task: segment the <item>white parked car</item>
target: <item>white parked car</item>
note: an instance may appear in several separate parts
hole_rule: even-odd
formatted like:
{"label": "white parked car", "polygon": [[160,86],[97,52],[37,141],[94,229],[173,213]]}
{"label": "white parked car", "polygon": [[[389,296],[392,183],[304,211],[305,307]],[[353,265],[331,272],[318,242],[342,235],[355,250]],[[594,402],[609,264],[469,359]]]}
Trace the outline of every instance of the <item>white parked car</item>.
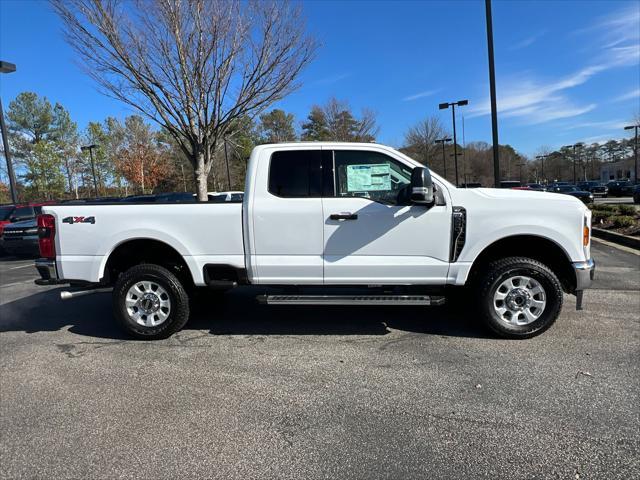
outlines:
{"label": "white parked car", "polygon": [[236,191],[230,191],[226,192],[208,192],[208,201],[214,203],[228,203],[226,202],[242,203],[244,196],[244,192]]}
{"label": "white parked car", "polygon": [[[495,332],[503,337],[524,338],[541,333],[557,319],[563,302],[563,291],[576,295],[579,309],[583,290],[590,286],[595,269],[590,253],[591,212],[574,197],[534,191],[479,188],[459,189],[400,152],[382,145],[346,143],[292,143],[257,146],[251,154],[242,203],[216,203],[96,205],[90,204],[43,206],[44,215],[39,217],[41,258],[35,263],[42,277],[37,283],[83,285],[88,290],[63,294],[67,297],[93,292],[93,288],[113,287],[114,316],[126,331],[139,338],[164,338],[181,329],[189,319],[189,294],[196,287],[229,288],[245,285],[286,286],[286,294],[260,296],[266,304],[318,305],[392,304],[397,305],[435,305],[443,303],[450,291],[462,291],[476,306],[475,313]],[[306,287],[321,288],[347,286],[360,290],[357,295],[309,295]]]}

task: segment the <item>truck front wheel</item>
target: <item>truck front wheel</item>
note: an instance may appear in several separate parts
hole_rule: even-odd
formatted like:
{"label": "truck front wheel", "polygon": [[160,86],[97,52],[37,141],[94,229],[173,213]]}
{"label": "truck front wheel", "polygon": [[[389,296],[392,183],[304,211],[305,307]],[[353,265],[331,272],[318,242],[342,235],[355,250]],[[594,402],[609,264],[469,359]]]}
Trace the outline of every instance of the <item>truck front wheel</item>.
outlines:
{"label": "truck front wheel", "polygon": [[185,289],[176,276],[164,267],[152,264],[140,264],[129,269],[121,275],[116,282],[112,293],[113,308],[115,319],[126,332],[136,338],[149,340],[166,338],[183,328],[189,317],[189,299]]}
{"label": "truck front wheel", "polygon": [[562,287],[556,275],[545,265],[535,260],[524,257],[508,257],[490,263],[479,283],[477,291],[479,296],[478,301],[486,325],[493,331],[502,337],[519,339],[533,337],[543,332],[553,324],[559,315],[563,300]]}

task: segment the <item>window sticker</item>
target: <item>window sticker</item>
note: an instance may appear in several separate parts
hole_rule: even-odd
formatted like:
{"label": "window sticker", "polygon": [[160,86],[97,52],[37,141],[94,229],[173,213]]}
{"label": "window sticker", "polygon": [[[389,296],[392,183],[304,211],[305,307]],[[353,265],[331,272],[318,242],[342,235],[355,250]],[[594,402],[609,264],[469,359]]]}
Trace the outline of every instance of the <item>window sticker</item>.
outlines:
{"label": "window sticker", "polygon": [[383,164],[347,165],[347,192],[376,191],[386,191],[391,190],[390,164],[386,163]]}

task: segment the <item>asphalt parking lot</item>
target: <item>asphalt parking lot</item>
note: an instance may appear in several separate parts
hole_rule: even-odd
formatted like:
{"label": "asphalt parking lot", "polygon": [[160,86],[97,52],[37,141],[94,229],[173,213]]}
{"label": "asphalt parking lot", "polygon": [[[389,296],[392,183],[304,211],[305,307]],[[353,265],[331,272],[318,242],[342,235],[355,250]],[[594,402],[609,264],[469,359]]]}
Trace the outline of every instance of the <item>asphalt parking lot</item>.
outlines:
{"label": "asphalt parking lot", "polygon": [[452,308],[278,308],[256,305],[250,291],[229,293],[224,304],[201,305],[186,329],[166,341],[140,342],[125,339],[112,323],[109,294],[99,294],[61,303],[58,288],[34,287],[31,261],[0,260],[0,472],[2,478],[178,478],[182,477],[235,478],[572,478],[640,478],[640,256],[596,242],[592,253],[598,264],[596,287],[585,295],[585,311],[576,313],[570,296],[556,325],[541,336],[524,342],[492,339],[469,317]]}

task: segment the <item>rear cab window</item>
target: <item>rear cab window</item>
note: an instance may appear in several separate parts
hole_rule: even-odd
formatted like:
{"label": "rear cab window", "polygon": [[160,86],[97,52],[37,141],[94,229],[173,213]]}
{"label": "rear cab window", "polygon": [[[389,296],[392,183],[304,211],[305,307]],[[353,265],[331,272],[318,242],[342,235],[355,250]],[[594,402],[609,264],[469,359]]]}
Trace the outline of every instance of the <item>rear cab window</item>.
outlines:
{"label": "rear cab window", "polygon": [[279,197],[288,198],[320,197],[322,184],[321,173],[321,160],[322,154],[320,150],[292,150],[288,151],[281,151],[273,153],[270,160],[268,191],[272,194]]}

